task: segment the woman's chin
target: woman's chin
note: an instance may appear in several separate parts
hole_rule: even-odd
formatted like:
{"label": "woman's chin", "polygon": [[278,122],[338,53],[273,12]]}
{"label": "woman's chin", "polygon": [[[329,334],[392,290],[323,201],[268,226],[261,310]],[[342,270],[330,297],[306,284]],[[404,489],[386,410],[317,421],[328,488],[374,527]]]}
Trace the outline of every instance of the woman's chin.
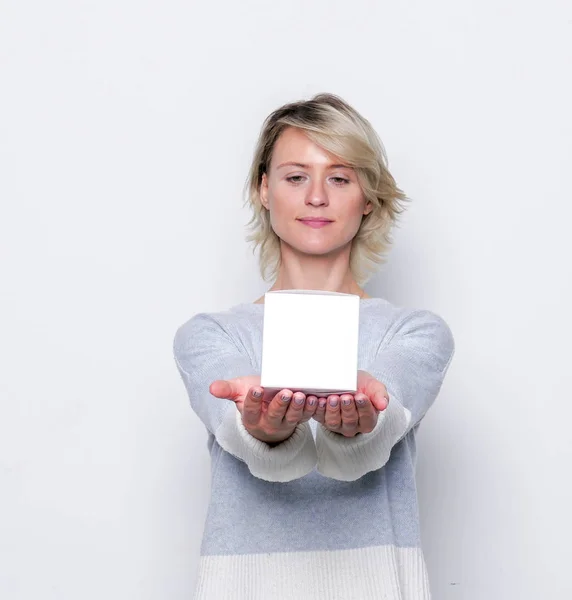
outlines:
{"label": "woman's chin", "polygon": [[351,240],[345,243],[336,238],[336,236],[320,234],[320,230],[316,230],[318,233],[314,235],[306,235],[301,239],[293,236],[289,238],[287,237],[281,238],[281,242],[297,253],[312,255],[326,255],[333,252],[339,251],[349,243],[351,244]]}
{"label": "woman's chin", "polygon": [[313,244],[305,242],[305,243],[292,246],[297,253],[306,254],[312,256],[324,256],[340,250],[340,246],[336,244],[328,243],[330,244],[323,243],[319,243]]}

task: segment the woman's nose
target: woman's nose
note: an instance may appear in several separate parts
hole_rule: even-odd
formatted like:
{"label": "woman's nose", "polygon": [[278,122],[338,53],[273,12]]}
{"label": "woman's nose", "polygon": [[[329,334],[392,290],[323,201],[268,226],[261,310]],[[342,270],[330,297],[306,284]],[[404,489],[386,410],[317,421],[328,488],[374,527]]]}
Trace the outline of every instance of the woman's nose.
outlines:
{"label": "woman's nose", "polygon": [[328,198],[327,191],[324,185],[321,181],[314,181],[311,186],[308,193],[307,199],[307,203],[314,205],[327,205],[329,202]]}

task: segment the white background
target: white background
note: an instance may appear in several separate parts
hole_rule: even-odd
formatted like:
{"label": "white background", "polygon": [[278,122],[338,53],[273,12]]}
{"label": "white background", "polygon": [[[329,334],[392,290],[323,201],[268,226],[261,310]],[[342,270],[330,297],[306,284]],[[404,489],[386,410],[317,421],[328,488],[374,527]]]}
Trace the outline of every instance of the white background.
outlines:
{"label": "white background", "polygon": [[182,600],[191,597],[209,488],[206,434],[191,409],[171,357],[174,330],[199,310],[213,311],[255,299],[269,287],[258,275],[256,258],[244,241],[247,217],[240,194],[262,119],[279,105],[326,90],[343,96],[373,123],[387,148],[392,173],[412,201],[397,231],[389,262],[366,288],[398,304],[433,309],[445,318],[454,332],[458,350],[439,398],[420,430],[418,477],[424,547],[436,600],[529,600],[570,597],[571,480],[571,305],[572,5],[566,1],[447,0],[395,2],[337,1],[243,2],[2,0],[0,18],[0,241],[1,247],[0,596],[6,600],[53,599]]}

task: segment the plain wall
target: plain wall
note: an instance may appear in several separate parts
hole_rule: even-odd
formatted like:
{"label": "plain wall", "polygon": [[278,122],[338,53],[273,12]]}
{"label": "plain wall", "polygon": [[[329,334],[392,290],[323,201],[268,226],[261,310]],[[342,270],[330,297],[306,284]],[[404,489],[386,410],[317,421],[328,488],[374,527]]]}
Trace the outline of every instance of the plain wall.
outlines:
{"label": "plain wall", "polygon": [[569,542],[572,533],[571,436],[571,286],[572,5],[564,0],[530,1],[303,2],[62,1],[42,2],[3,0],[0,4],[0,302],[0,597],[10,600],[55,599],[181,600],[191,597],[209,491],[209,464],[204,427],[191,410],[172,358],[171,345],[176,328],[198,311],[215,311],[255,299],[271,286],[259,277],[256,258],[244,240],[247,218],[240,195],[262,119],[280,104],[326,90],[343,96],[371,121],[385,144],[393,175],[412,201],[402,219],[388,263],[365,288],[400,305],[432,309],[445,318],[455,334],[457,353],[439,397],[420,429],[418,476],[424,548],[436,600],[530,600],[572,597]]}

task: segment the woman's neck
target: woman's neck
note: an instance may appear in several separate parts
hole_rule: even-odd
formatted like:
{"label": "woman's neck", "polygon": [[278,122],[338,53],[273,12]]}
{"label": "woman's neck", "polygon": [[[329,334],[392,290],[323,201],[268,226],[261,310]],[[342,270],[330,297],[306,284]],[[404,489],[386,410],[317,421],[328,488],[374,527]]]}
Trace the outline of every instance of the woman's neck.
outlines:
{"label": "woman's neck", "polygon": [[[364,298],[370,297],[365,292],[356,282],[349,267],[349,248],[343,248],[335,255],[316,255],[312,256],[301,254],[286,244],[281,245],[281,262],[277,278],[268,292],[291,289],[325,291],[354,294]],[[263,302],[264,297],[258,299],[256,303]]]}
{"label": "woman's neck", "polygon": [[[277,280],[269,290],[266,290],[269,292],[294,289],[301,290],[328,291],[358,295],[361,299],[372,298],[363,289],[358,286],[356,282],[352,280],[351,284],[334,288],[321,286],[317,284],[308,284],[307,282],[304,284],[285,284]],[[264,303],[264,295],[255,301],[255,303]]]}

